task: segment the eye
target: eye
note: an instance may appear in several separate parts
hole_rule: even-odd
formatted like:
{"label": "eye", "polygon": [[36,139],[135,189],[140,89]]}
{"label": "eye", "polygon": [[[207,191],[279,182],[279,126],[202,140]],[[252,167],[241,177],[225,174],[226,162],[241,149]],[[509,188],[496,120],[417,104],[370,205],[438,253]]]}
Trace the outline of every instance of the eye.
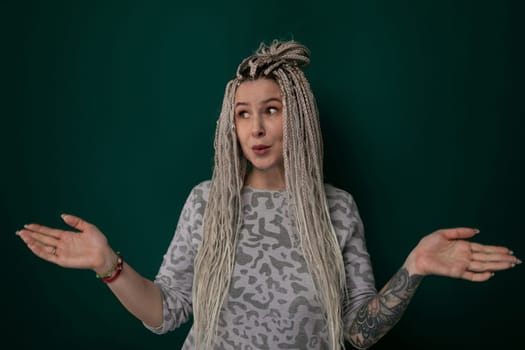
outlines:
{"label": "eye", "polygon": [[240,118],[244,118],[242,119],[248,118],[249,114],[247,111],[241,111],[237,113]]}
{"label": "eye", "polygon": [[274,107],[269,107],[268,109],[268,113],[270,114],[274,114],[278,112],[278,109]]}

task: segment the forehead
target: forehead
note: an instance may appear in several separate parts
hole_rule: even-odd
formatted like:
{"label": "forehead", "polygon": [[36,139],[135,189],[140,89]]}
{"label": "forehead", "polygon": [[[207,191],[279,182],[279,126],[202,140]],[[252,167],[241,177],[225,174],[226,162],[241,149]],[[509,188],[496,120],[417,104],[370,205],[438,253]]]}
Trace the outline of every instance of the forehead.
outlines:
{"label": "forehead", "polygon": [[279,85],[275,81],[271,79],[258,79],[256,80],[250,80],[242,82],[237,88],[235,95],[235,102],[255,102],[267,100],[269,98],[277,98],[281,99],[281,93]]}

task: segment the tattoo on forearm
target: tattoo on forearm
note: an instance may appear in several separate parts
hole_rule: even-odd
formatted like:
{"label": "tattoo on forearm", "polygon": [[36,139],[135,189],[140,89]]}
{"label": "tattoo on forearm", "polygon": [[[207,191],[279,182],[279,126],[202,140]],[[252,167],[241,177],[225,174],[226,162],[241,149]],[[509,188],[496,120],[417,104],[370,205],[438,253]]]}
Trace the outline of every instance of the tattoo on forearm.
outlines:
{"label": "tattoo on forearm", "polygon": [[350,339],[353,345],[359,348],[367,348],[379,340],[384,335],[398,322],[409,303],[423,277],[420,275],[409,275],[407,269],[403,268],[396,273],[379,293],[371,299],[369,303],[362,306],[358,311],[355,319],[350,328]]}

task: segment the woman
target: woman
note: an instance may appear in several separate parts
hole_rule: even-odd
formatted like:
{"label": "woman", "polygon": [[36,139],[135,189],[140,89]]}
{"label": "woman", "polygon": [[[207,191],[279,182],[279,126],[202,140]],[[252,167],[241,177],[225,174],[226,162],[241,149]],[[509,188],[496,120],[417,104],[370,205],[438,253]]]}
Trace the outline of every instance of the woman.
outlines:
{"label": "woman", "polygon": [[212,180],[196,185],[186,201],[174,236],[155,281],[148,280],[134,270],[110,247],[106,238],[95,226],[75,216],[63,215],[63,221],[80,232],[63,231],[35,224],[26,225],[17,233],[38,257],[64,267],[93,269],[127,309],[154,332],[163,333],[178,327],[193,312],[194,323],[183,349],[273,349],[284,348],[307,349],[341,349],[346,339],[359,348],[367,348],[380,339],[400,318],[424,275],[438,275],[486,282],[495,271],[507,269],[522,262],[507,248],[477,244],[466,241],[479,231],[471,228],[456,228],[439,230],[424,237],[411,252],[400,269],[380,291],[376,292],[370,260],[367,252],[361,220],[351,195],[323,182],[322,141],[315,99],[301,68],[309,63],[309,50],[299,43],[274,41],[270,46],[262,45],[256,53],[242,61],[235,77],[227,85],[222,108],[215,135],[215,162]]}

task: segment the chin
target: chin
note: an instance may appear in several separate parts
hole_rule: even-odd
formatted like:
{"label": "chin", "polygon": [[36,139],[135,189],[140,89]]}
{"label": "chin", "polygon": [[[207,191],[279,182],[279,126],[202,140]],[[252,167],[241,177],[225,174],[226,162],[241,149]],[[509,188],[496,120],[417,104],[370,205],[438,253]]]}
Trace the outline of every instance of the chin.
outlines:
{"label": "chin", "polygon": [[252,169],[256,169],[259,171],[269,171],[281,169],[283,168],[283,165],[281,165],[273,163],[271,164],[259,162],[252,162],[251,165]]}

